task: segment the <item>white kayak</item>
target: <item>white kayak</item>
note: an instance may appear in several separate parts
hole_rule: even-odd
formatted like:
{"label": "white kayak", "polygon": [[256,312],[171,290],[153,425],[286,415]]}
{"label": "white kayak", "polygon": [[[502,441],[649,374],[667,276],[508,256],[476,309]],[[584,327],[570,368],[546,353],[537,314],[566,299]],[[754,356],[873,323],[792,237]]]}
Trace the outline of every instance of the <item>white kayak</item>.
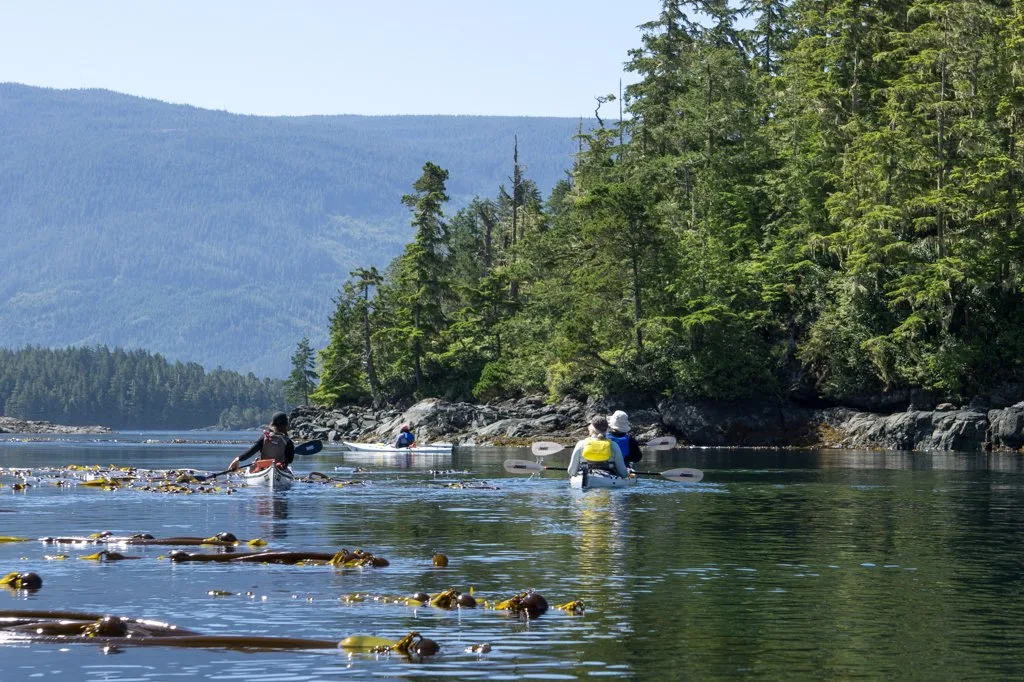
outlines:
{"label": "white kayak", "polygon": [[396,454],[430,454],[434,455],[441,454],[451,454],[453,449],[453,445],[449,443],[438,443],[430,445],[418,445],[408,448],[398,448],[385,444],[379,444],[348,442],[343,443],[351,451],[361,453]]}
{"label": "white kayak", "polygon": [[290,490],[295,477],[293,472],[287,467],[283,468],[271,465],[262,465],[259,461],[243,471],[243,480],[245,485],[263,487],[276,490]]}
{"label": "white kayak", "polygon": [[634,475],[624,478],[610,472],[602,470],[597,470],[588,472],[580,472],[570,477],[570,487],[576,489],[592,489],[621,488],[634,486],[638,482],[638,477]]}

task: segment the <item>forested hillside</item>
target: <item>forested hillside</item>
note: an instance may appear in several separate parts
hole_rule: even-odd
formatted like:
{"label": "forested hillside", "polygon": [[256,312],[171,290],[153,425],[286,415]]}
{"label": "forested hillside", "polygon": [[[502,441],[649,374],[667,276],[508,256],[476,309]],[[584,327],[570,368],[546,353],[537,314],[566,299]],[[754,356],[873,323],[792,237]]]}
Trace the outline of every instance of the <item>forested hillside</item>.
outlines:
{"label": "forested hillside", "polygon": [[142,99],[99,90],[59,91],[0,83],[0,347],[106,344],[151,350],[169,357],[272,376],[285,376],[294,344],[304,336],[323,343],[334,294],[356,264],[384,265],[399,252],[412,233],[400,200],[427,157],[452,169],[451,197],[456,206],[508,180],[515,135],[533,178],[548,191],[571,164],[577,120],[480,117],[326,117],[274,118],[236,115]]}
{"label": "forested hillside", "polygon": [[1024,247],[1022,133],[1024,125],[1024,1],[862,0],[663,0],[661,13],[643,28],[627,65],[640,79],[626,91],[628,119],[588,134],[570,177],[545,197],[517,174],[509,194],[496,189],[462,210],[450,199],[460,174],[437,157],[425,166],[405,201],[416,230],[413,240],[385,272],[364,268],[349,283],[333,317],[330,345],[323,352],[319,401],[336,402],[438,395],[486,398],[540,390],[558,394],[732,398],[780,396],[820,402],[904,407],[913,394],[964,401],[1006,384],[1020,386],[1024,375]]}
{"label": "forested hillside", "polygon": [[90,348],[0,350],[0,415],[25,419],[41,420],[70,425],[100,425],[116,428],[139,428],[190,429],[217,425],[227,428],[246,428],[268,423],[270,415],[283,406],[282,382],[223,370],[206,371],[196,363],[169,362],[161,356],[138,350],[128,351],[99,346]]}

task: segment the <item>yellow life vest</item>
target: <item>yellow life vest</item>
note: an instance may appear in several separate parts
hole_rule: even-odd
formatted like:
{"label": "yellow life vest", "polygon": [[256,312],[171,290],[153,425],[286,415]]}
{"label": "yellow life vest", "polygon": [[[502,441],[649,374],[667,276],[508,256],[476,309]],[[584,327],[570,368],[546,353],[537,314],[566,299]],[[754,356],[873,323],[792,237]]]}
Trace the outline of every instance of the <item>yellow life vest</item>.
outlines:
{"label": "yellow life vest", "polygon": [[582,450],[582,456],[586,461],[595,462],[607,462],[613,458],[611,443],[607,438],[588,438]]}

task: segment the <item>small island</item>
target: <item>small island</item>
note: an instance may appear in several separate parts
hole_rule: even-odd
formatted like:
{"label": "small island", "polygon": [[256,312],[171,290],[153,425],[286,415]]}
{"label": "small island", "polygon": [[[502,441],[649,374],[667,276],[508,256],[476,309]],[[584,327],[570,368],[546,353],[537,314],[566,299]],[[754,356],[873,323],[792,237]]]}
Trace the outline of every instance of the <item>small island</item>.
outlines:
{"label": "small island", "polygon": [[0,416],[0,434],[64,434],[68,435],[81,434],[98,434],[111,433],[113,429],[103,426],[94,425],[84,426],[74,426],[54,424],[46,421],[36,421]]}

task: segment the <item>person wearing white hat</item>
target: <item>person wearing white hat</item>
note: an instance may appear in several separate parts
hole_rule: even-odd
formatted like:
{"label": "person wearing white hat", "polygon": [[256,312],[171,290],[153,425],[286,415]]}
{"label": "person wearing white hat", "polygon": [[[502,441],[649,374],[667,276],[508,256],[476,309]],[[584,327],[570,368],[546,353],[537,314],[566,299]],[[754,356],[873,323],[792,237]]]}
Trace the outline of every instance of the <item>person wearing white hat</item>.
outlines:
{"label": "person wearing white hat", "polygon": [[632,469],[634,464],[642,460],[642,453],[639,444],[633,436],[629,434],[631,427],[627,414],[619,409],[607,418],[609,428],[607,436],[612,442],[616,443],[623,455],[623,459],[627,467]]}
{"label": "person wearing white hat", "polygon": [[571,477],[576,475],[584,463],[591,469],[604,469],[613,472],[617,475],[624,478],[630,473],[616,444],[607,437],[608,422],[604,416],[595,416],[590,422],[588,429],[589,436],[579,441],[573,450],[567,471]]}

